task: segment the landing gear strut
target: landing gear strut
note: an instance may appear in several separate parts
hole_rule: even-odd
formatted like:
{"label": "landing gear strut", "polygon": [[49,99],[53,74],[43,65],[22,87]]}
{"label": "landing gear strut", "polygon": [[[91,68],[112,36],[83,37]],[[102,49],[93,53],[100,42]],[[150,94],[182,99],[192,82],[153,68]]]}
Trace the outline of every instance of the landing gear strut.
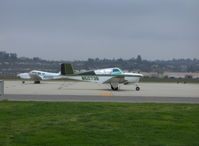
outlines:
{"label": "landing gear strut", "polygon": [[111,89],[115,91],[118,90],[118,84],[116,83],[111,83],[110,86],[111,84]]}
{"label": "landing gear strut", "polygon": [[116,87],[114,88],[111,84],[111,89],[116,91],[117,89],[118,91],[118,87]]}

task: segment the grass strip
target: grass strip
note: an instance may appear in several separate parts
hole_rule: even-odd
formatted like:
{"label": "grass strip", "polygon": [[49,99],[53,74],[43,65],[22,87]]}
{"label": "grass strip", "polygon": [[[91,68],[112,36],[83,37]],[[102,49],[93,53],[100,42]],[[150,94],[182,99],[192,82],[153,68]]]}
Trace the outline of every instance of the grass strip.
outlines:
{"label": "grass strip", "polygon": [[164,104],[142,103],[89,103],[67,102],[22,102],[0,101],[0,145],[27,145],[31,146],[40,145],[106,145],[199,145],[199,104]]}

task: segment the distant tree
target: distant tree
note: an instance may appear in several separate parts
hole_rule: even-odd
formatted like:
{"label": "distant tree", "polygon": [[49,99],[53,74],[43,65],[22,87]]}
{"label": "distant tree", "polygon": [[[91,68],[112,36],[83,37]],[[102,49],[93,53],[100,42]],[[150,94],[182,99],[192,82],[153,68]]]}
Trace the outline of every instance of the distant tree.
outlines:
{"label": "distant tree", "polygon": [[9,59],[9,54],[3,51],[4,52],[0,52],[0,59],[5,61]]}
{"label": "distant tree", "polygon": [[197,70],[196,68],[195,70],[195,66],[191,65],[190,64],[187,68],[188,73],[189,72],[193,72]]}
{"label": "distant tree", "polygon": [[141,55],[138,55],[136,59],[137,63],[141,63],[142,61]]}
{"label": "distant tree", "polygon": [[[83,69],[94,69],[103,68],[118,67],[122,69],[131,71],[134,70],[148,72],[152,72],[152,71],[161,73],[165,71],[184,72],[195,72],[199,71],[199,59],[184,59],[162,60],[157,60],[151,61],[142,59],[141,55],[137,55],[136,59],[133,57],[130,59],[115,58],[111,59],[88,58],[88,60],[86,60],[80,61],[82,60],[74,61],[68,61],[66,62],[71,63],[74,65],[74,69],[78,70]],[[60,64],[65,62],[63,61],[54,61],[44,60],[37,57],[32,58],[22,57],[18,58],[16,53],[8,53],[1,51],[0,52],[0,74],[14,74],[22,72],[27,72],[31,70],[35,69],[53,72],[56,72],[60,70]]]}
{"label": "distant tree", "polygon": [[16,60],[17,58],[17,54],[15,53],[10,53],[10,59],[12,60]]}
{"label": "distant tree", "polygon": [[33,61],[39,61],[42,60],[38,57],[33,57]]}
{"label": "distant tree", "polygon": [[88,61],[89,63],[93,63],[95,60],[91,58],[88,58]]}

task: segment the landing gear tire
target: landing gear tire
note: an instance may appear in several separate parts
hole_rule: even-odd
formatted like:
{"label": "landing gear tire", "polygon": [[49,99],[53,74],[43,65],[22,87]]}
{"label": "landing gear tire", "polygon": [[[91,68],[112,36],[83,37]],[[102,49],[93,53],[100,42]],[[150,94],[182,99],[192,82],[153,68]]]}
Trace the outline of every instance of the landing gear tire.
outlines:
{"label": "landing gear tire", "polygon": [[118,90],[118,87],[114,88],[115,87],[111,86],[111,89],[115,91]]}
{"label": "landing gear tire", "polygon": [[40,81],[34,81],[34,84],[40,84]]}
{"label": "landing gear tire", "polygon": [[117,83],[110,83],[111,89],[115,91],[119,89],[119,84]]}
{"label": "landing gear tire", "polygon": [[139,91],[140,89],[140,87],[136,87],[136,91]]}
{"label": "landing gear tire", "polygon": [[111,88],[111,89],[115,91],[118,90],[118,87],[115,88],[114,89],[112,85]]}

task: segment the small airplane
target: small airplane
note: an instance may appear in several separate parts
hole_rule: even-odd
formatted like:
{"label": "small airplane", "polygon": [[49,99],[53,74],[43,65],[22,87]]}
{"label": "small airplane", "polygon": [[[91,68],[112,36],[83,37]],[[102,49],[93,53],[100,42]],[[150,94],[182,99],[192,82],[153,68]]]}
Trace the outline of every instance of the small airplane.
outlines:
{"label": "small airplane", "polygon": [[135,84],[136,88],[135,88],[137,92],[138,90],[139,92],[140,88],[137,84],[138,83],[140,78],[144,76],[143,75],[138,73],[124,73],[121,69],[117,68],[110,68],[93,70],[84,72],[74,73],[73,68],[71,64],[61,64],[61,74],[59,78],[64,79],[69,79],[81,81],[95,82],[96,83],[110,84],[112,90],[118,90],[119,84],[129,85],[130,84]]}
{"label": "small airplane", "polygon": [[[17,78],[18,77],[22,79],[29,80],[33,80],[35,84],[39,84],[41,80],[48,80],[57,79],[59,78],[61,74],[60,72],[58,73],[45,72],[43,71],[33,70],[27,73],[21,73],[17,74]],[[25,81],[21,81],[24,83],[25,83]]]}

